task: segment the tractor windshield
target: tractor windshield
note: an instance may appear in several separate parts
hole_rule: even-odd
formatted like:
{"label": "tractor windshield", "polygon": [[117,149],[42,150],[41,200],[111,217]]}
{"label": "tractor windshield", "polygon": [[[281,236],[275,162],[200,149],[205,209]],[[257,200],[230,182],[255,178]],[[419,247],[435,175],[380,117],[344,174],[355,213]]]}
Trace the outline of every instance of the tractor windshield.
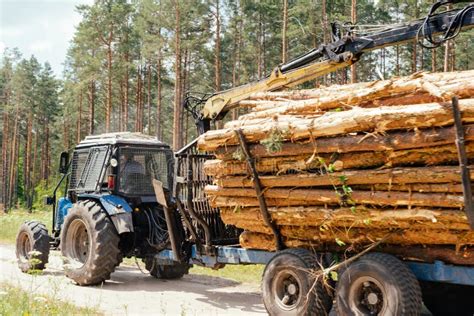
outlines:
{"label": "tractor windshield", "polygon": [[152,179],[156,179],[162,182],[164,188],[170,190],[172,183],[172,177],[171,173],[173,164],[172,152],[169,150],[131,147],[130,147],[120,148],[119,155],[119,169],[118,178],[119,192],[128,195],[138,196],[147,195],[154,195],[154,191],[152,183]]}

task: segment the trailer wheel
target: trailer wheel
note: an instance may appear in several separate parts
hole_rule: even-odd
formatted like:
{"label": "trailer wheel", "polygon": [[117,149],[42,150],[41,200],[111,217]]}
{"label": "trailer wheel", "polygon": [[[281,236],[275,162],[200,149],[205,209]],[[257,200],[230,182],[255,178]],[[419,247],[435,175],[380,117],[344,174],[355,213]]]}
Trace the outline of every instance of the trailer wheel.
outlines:
{"label": "trailer wheel", "polygon": [[16,240],[16,254],[18,261],[18,265],[22,272],[28,272],[36,270],[43,270],[48,261],[50,246],[50,238],[47,230],[44,224],[36,221],[27,221],[21,225]]}
{"label": "trailer wheel", "polygon": [[150,275],[156,278],[163,279],[177,279],[181,278],[188,273],[190,266],[189,264],[162,265],[157,264],[155,260],[151,256],[144,259],[145,264],[145,268],[149,271]]}
{"label": "trailer wheel", "polygon": [[339,315],[419,315],[422,307],[422,303],[420,286],[415,276],[411,270],[397,258],[388,254],[378,253],[370,253],[350,265],[342,272],[336,288],[336,309]]}
{"label": "trailer wheel", "polygon": [[70,210],[64,221],[61,236],[61,252],[66,262],[65,270],[66,276],[70,278],[80,285],[92,285],[101,283],[110,278],[110,275],[121,260],[121,254],[118,246],[119,242],[119,237],[113,224],[102,209],[100,205],[93,201],[81,201],[74,205]]}
{"label": "trailer wheel", "polygon": [[270,315],[325,315],[329,313],[332,303],[332,294],[330,289],[323,284],[322,277],[316,279],[313,274],[315,270],[319,269],[316,256],[304,249],[287,249],[276,254],[266,266],[263,274],[262,287],[263,300],[265,307]]}

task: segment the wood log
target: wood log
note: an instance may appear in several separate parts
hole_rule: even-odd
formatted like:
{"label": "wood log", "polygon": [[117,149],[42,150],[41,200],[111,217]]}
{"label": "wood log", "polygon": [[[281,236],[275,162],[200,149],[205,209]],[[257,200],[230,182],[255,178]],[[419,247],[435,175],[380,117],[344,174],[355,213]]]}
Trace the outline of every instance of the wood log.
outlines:
{"label": "wood log", "polygon": [[[261,174],[283,174],[289,171],[300,171],[319,169],[324,170],[324,164],[328,165],[332,164],[336,171],[351,169],[361,169],[383,167],[390,167],[409,166],[453,164],[458,162],[458,154],[455,145],[446,145],[444,146],[394,151],[345,153],[338,155],[329,154],[309,155],[305,155],[282,157],[261,158],[256,163],[257,170]],[[226,176],[237,175],[248,175],[247,166],[245,162],[231,161],[224,161],[218,159],[205,161],[204,170],[206,174],[217,178]],[[466,149],[468,157],[471,161],[474,157],[474,142],[466,142]]]}
{"label": "wood log", "polygon": [[[474,94],[474,83],[466,78],[453,78],[449,81],[442,82],[429,80],[423,75],[415,79],[409,78],[411,77],[375,82],[369,86],[356,88],[351,90],[346,88],[334,93],[328,93],[321,91],[317,98],[311,99],[288,102],[276,107],[256,107],[252,113],[241,116],[242,119],[265,117],[269,117],[280,114],[297,114],[301,112],[325,111],[337,108],[350,108],[355,106],[364,107],[373,107],[381,104],[373,101],[385,100],[383,101],[398,99],[396,105],[417,104],[424,101],[433,102],[448,101],[452,96],[456,95],[461,98],[466,97],[472,97]],[[429,97],[424,99],[419,96],[424,94]],[[416,103],[407,103],[411,101]]]}
{"label": "wood log", "polygon": [[[334,94],[343,91],[352,91],[360,89],[372,87],[377,84],[383,83],[384,81],[375,81],[373,82],[364,82],[352,84],[338,85],[334,85],[326,87],[322,87],[317,89],[289,90],[270,92],[261,92],[255,93],[249,96],[248,100],[266,100],[268,101],[280,99],[294,100],[298,100],[316,98],[326,95]],[[385,81],[386,82],[415,80],[421,77],[430,82],[438,83],[439,86],[446,86],[450,81],[457,80],[455,81],[468,80],[474,78],[474,71],[470,70],[466,71],[451,72],[439,73],[417,73],[405,78],[397,78]],[[418,93],[421,91],[415,91]]]}
{"label": "wood log", "polygon": [[[373,151],[400,150],[455,144],[455,129],[452,125],[448,127],[421,129],[411,131],[397,131],[379,135],[375,134],[371,135],[347,135],[336,137],[319,138],[312,141],[297,142],[297,143],[286,142],[281,144],[281,149],[277,152],[269,152],[265,146],[260,144],[254,144],[250,146],[250,151],[253,157],[291,156],[298,155],[307,154],[311,155],[315,152],[320,153],[339,153]],[[229,160],[234,159],[235,152],[239,150],[240,146],[227,146],[218,148],[216,152],[216,157],[223,160]],[[474,124],[465,125],[465,141],[474,140]]]}
{"label": "wood log", "polygon": [[[474,247],[465,246],[457,249],[453,246],[440,246],[430,245],[429,247],[421,246],[415,246],[382,244],[373,251],[376,252],[381,252],[394,254],[402,258],[418,261],[431,262],[438,260],[451,264],[468,265],[474,265]],[[286,247],[303,248],[307,248],[313,251],[325,252],[324,251],[341,253],[347,257],[363,249],[359,247],[354,247],[340,246],[332,244],[326,245],[322,245],[310,240],[305,240],[286,238],[284,240]],[[271,251],[275,251],[274,237],[270,235],[245,231],[240,235],[240,243],[242,247],[249,249],[257,249]]]}
{"label": "wood log", "polygon": [[[341,135],[356,132],[383,132],[400,129],[427,128],[431,127],[452,125],[453,119],[449,102],[426,104],[373,108],[368,109],[358,108],[341,112],[329,112],[319,117],[312,119],[299,119],[292,122],[277,123],[259,126],[241,127],[247,142],[256,143],[267,138],[274,130],[281,131],[282,140],[297,140]],[[198,148],[202,151],[214,151],[219,147],[239,144],[233,129],[210,130],[198,139]],[[463,123],[474,123],[474,99],[459,100],[459,105],[463,119]]]}
{"label": "wood log", "polygon": [[[385,238],[387,244],[408,245],[455,245],[459,247],[467,245],[474,245],[474,231],[468,231],[464,232],[445,230],[401,230],[397,232],[392,230],[380,229],[381,230],[373,229],[368,230],[362,228],[340,229],[335,228],[328,230],[322,230],[318,227],[304,226],[280,226],[280,231],[283,237],[287,238],[307,241],[311,241],[313,246],[318,247],[324,247],[325,244],[337,244],[349,246],[354,245],[368,245]],[[259,226],[245,225],[244,229],[250,232],[271,235],[271,231],[267,227]],[[240,240],[241,245],[246,248],[250,245],[244,241],[241,233]],[[260,245],[254,245],[259,249],[265,249],[260,247]],[[250,237],[244,235],[248,240]],[[389,233],[390,237],[386,238]]]}
{"label": "wood log", "polygon": [[[440,230],[447,229],[468,231],[470,228],[466,215],[463,211],[455,210],[424,209],[420,208],[412,209],[371,209],[362,207],[358,207],[354,210],[350,208],[338,208],[334,209],[319,207],[273,207],[268,209],[272,219],[278,226],[307,226],[322,227],[329,230],[331,227],[348,228],[364,228],[368,230],[373,228],[380,229],[393,229],[397,228],[419,230]],[[220,208],[222,220],[227,224],[234,225],[238,227],[259,226],[265,226],[261,213],[259,208],[228,208]]]}
{"label": "wood log", "polygon": [[[464,201],[462,195],[431,193],[420,193],[376,191],[353,191],[349,197],[341,197],[342,189],[339,193],[332,189],[327,190],[321,189],[288,189],[273,188],[265,190],[264,195],[268,202],[268,206],[296,205],[302,201],[307,205],[341,205],[348,203],[357,205],[362,204],[389,206],[426,206],[437,207],[460,208],[464,206]],[[215,207],[238,206],[258,206],[258,200],[254,189],[246,188],[224,188],[211,185],[205,186],[205,192],[211,201],[211,205]]]}
{"label": "wood log", "polygon": [[[462,184],[446,183],[437,184],[423,183],[416,183],[414,184],[383,184],[361,185],[352,186],[351,188],[356,191],[360,190],[373,191],[399,191],[408,192],[431,193],[452,193],[463,194]],[[474,189],[474,185],[470,186]]]}
{"label": "wood log", "polygon": [[[297,174],[261,176],[260,180],[263,186],[267,188],[282,187],[299,187],[330,186],[341,183],[341,179],[345,179],[346,185],[380,185],[382,184],[390,186],[399,185],[429,185],[434,183],[439,184],[448,188],[447,192],[451,192],[449,183],[461,183],[461,175],[458,166],[434,166],[429,168],[423,167],[413,167],[371,170],[348,170],[340,172],[328,173],[315,173]],[[216,179],[216,183],[222,187],[233,188],[253,187],[253,180],[247,176],[235,176],[233,177],[224,177]],[[470,166],[471,178],[474,182],[474,166]],[[411,191],[418,191],[416,188]]]}

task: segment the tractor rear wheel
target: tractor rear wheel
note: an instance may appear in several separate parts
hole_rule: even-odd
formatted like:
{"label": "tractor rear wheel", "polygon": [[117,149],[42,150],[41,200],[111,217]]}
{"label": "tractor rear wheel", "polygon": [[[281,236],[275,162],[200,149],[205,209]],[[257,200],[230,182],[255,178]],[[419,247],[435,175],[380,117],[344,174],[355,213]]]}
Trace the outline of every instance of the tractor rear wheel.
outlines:
{"label": "tractor rear wheel", "polygon": [[43,270],[48,261],[50,246],[50,238],[47,230],[44,224],[36,221],[27,221],[21,225],[16,240],[16,254],[18,261],[18,265],[22,272],[30,272],[36,270]]}
{"label": "tractor rear wheel", "polygon": [[162,265],[157,264],[155,260],[151,256],[144,259],[145,264],[145,268],[149,271],[150,275],[156,278],[163,279],[177,279],[181,278],[188,273],[190,266],[189,264]]}
{"label": "tractor rear wheel", "polygon": [[110,278],[110,274],[114,271],[115,267],[120,264],[121,254],[119,248],[119,237],[113,224],[99,204],[93,201],[88,200],[86,201],[81,201],[73,205],[65,219],[61,234],[61,252],[66,262],[65,268],[66,276],[70,278],[80,285],[90,285],[99,284]]}

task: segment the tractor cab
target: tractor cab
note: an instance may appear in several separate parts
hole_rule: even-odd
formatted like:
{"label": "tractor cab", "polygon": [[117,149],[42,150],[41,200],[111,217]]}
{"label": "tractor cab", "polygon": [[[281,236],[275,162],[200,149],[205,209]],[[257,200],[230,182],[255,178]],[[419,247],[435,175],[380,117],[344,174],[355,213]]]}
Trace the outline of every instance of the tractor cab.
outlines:
{"label": "tractor cab", "polygon": [[[68,153],[61,153],[59,172],[63,174],[52,196],[47,199],[48,203],[53,205],[53,217],[52,246],[60,249],[67,266],[66,275],[82,286],[100,283],[107,279],[124,257],[134,256],[142,259],[151,275],[160,278],[177,278],[188,272],[189,267],[188,263],[172,262],[165,265],[156,264],[153,258],[159,252],[170,247],[170,239],[184,234],[179,215],[169,210],[167,206],[172,204],[171,189],[173,185],[174,159],[173,153],[169,146],[150,136],[138,133],[123,132],[89,136],[77,145],[70,158]],[[37,229],[38,225],[33,224],[23,227],[24,236],[29,236],[33,228]],[[58,189],[65,183],[64,195],[57,200]],[[25,269],[31,268],[26,254],[25,257]],[[159,187],[160,194],[156,194],[155,186]],[[50,237],[45,233],[42,242]],[[47,256],[39,261],[47,263]],[[168,232],[169,227],[173,227],[173,232]],[[43,249],[42,254],[50,250]]]}

